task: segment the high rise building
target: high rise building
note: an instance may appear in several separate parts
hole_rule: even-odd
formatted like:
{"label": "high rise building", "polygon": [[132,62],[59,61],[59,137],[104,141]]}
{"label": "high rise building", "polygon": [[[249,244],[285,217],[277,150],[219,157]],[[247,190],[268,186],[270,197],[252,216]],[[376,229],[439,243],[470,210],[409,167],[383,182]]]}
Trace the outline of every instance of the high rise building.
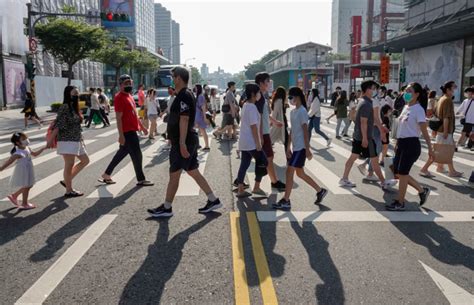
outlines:
{"label": "high rise building", "polygon": [[172,35],[171,55],[171,59],[174,64],[178,64],[181,63],[180,44],[180,24],[173,20],[171,21],[172,25],[171,29]]}
{"label": "high rise building", "polygon": [[209,68],[206,63],[203,63],[200,69],[200,73],[202,78],[206,80],[209,76]]}
{"label": "high rise building", "polygon": [[169,11],[159,3],[155,3],[154,11],[154,15],[155,33],[155,49],[157,52],[161,48],[164,56],[171,59],[172,35],[171,11]]}
{"label": "high rise building", "polygon": [[367,15],[367,0],[333,0],[332,5],[331,43],[334,53],[349,55],[350,51],[349,40],[350,42],[349,34],[351,31],[351,16],[362,16],[362,41],[364,42],[366,39]]}

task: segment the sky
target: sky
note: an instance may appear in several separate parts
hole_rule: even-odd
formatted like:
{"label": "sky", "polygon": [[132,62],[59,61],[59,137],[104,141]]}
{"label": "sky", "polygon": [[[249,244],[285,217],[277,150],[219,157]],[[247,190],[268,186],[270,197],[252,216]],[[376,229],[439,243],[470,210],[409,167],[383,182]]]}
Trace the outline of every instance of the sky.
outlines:
{"label": "sky", "polygon": [[254,1],[245,0],[241,1],[222,0],[218,1],[194,1],[190,0],[158,1],[154,1],[160,3],[170,11],[173,19],[180,23],[181,45],[181,62],[200,68],[202,63],[207,63],[211,72],[216,71],[219,66],[227,72],[234,73],[244,70],[245,65],[260,58],[268,52],[275,49],[285,50],[293,46],[310,41],[326,45],[330,45],[331,17],[331,0],[277,1],[260,0]]}

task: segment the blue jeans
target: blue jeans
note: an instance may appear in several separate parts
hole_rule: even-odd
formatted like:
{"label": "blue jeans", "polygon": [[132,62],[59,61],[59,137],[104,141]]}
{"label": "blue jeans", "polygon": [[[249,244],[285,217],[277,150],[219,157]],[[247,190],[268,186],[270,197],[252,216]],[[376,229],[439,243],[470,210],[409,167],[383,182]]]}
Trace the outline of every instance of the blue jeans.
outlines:
{"label": "blue jeans", "polygon": [[321,136],[327,141],[329,138],[324,132],[320,130],[320,125],[321,117],[314,116],[309,119],[308,130],[310,139],[312,134],[312,130],[314,127],[315,132]]}

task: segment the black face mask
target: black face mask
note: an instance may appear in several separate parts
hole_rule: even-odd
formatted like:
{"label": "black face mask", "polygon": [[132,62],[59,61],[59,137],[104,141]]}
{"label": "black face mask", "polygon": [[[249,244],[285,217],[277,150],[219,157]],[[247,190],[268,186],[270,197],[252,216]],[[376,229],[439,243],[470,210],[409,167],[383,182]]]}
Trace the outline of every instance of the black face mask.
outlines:
{"label": "black face mask", "polygon": [[73,96],[72,95],[71,100],[73,103],[77,103],[79,101],[79,97],[77,96]]}
{"label": "black face mask", "polygon": [[124,91],[128,93],[131,93],[133,91],[133,87],[131,86],[126,86],[125,88],[124,86]]}

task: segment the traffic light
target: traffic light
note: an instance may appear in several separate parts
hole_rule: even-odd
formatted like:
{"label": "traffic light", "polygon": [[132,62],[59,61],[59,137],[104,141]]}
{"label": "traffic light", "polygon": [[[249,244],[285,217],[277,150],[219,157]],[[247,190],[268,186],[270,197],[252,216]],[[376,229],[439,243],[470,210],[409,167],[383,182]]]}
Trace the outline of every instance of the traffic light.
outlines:
{"label": "traffic light", "polygon": [[32,58],[30,57],[27,58],[27,63],[25,64],[25,68],[27,76],[29,80],[33,80],[35,76],[36,68],[35,64]]}
{"label": "traffic light", "polygon": [[107,12],[101,12],[100,15],[102,21],[111,22],[130,22],[130,17],[128,14],[124,13],[114,12],[109,11]]}
{"label": "traffic light", "polygon": [[30,21],[29,18],[25,17],[24,19],[23,17],[24,30],[24,32],[23,30],[25,36],[29,36],[30,32],[29,34],[29,25]]}
{"label": "traffic light", "polygon": [[404,67],[405,68],[400,68],[400,76],[399,74],[400,81],[399,79],[400,83],[404,83],[406,80],[406,68]]}

